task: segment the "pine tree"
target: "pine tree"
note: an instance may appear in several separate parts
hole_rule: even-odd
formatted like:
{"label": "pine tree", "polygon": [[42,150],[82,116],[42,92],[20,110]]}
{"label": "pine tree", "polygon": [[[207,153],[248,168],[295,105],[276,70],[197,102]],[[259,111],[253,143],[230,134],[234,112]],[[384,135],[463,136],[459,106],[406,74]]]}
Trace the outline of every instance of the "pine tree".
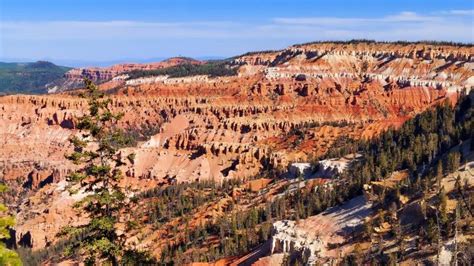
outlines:
{"label": "pine tree", "polygon": [[438,242],[438,236],[439,238],[437,224],[433,218],[432,218],[430,219],[429,219],[427,227],[427,238],[430,244],[433,245]]}
{"label": "pine tree", "polygon": [[447,157],[447,167],[446,167],[448,172],[453,172],[457,170],[459,168],[460,164],[460,157],[461,157],[459,152],[450,152]]}
{"label": "pine tree", "polygon": [[436,171],[436,176],[438,188],[439,190],[441,187],[441,181],[443,177],[443,170],[442,161],[440,160],[439,159],[437,164]]}
{"label": "pine tree", "polygon": [[444,225],[446,223],[448,219],[447,206],[447,202],[448,198],[445,190],[443,186],[440,191],[438,197],[439,197],[440,211],[440,215],[441,221]]}
{"label": "pine tree", "polygon": [[121,130],[117,129],[116,124],[123,114],[114,114],[110,109],[111,100],[106,98],[91,81],[86,79],[86,93],[82,96],[88,99],[89,109],[89,114],[78,118],[77,127],[80,131],[80,136],[73,136],[70,140],[74,147],[74,152],[65,157],[81,167],[78,171],[74,172],[68,176],[68,181],[90,194],[76,205],[85,209],[91,220],[85,225],[79,228],[65,228],[65,232],[85,232],[86,237],[80,242],[73,243],[73,250],[79,251],[86,256],[86,264],[94,264],[98,260],[107,260],[113,265],[117,265],[124,253],[124,240],[117,235],[116,226],[118,224],[120,211],[124,206],[125,195],[124,190],[119,184],[122,174],[118,167],[123,164],[122,160],[118,152],[120,148],[125,146],[131,142]]}
{"label": "pine tree", "polygon": [[[0,241],[5,240],[10,238],[10,232],[9,227],[14,226],[15,222],[14,216],[7,215],[8,208],[4,204],[0,203]],[[0,242],[0,265],[12,266],[23,265],[17,253],[11,250],[6,247],[5,243]],[[0,184],[0,193],[6,192],[7,188],[4,184]]]}
{"label": "pine tree", "polygon": [[372,220],[367,218],[364,222],[363,225],[363,230],[364,236],[368,238],[371,243],[372,240],[373,226]]}

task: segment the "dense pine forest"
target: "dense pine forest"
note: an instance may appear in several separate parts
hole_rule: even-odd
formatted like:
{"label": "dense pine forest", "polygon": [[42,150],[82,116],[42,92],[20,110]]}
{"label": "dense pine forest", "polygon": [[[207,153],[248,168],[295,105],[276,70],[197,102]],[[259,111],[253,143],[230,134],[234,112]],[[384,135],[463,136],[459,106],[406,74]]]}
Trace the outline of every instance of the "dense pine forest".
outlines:
{"label": "dense pine forest", "polygon": [[130,79],[138,78],[148,76],[154,76],[167,75],[172,78],[191,76],[202,75],[206,75],[210,77],[232,76],[237,74],[237,68],[232,68],[228,61],[211,61],[203,64],[184,64],[155,70],[137,71],[132,71],[129,75]]}

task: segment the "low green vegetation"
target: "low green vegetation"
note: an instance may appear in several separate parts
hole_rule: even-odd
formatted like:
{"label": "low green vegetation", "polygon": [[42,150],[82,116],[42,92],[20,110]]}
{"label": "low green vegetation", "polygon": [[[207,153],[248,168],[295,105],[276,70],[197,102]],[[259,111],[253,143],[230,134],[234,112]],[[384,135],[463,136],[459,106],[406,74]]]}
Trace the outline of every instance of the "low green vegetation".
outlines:
{"label": "low green vegetation", "polygon": [[64,73],[71,69],[63,66],[58,66],[52,63],[45,61],[39,61],[34,63],[8,63],[0,62],[0,95],[5,94],[14,94],[18,93],[35,94],[47,93],[46,85],[54,81],[63,77]]}

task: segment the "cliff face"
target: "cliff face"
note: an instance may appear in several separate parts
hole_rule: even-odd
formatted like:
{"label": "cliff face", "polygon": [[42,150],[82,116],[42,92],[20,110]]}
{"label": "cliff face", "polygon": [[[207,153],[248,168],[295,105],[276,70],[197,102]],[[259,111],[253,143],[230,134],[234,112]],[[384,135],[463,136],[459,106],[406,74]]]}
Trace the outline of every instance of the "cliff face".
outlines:
{"label": "cliff face", "polygon": [[63,79],[50,85],[49,86],[49,92],[56,92],[79,88],[83,86],[83,79],[87,78],[97,83],[100,83],[114,79],[122,81],[123,77],[119,77],[121,74],[134,71],[154,70],[183,64],[200,64],[200,61],[188,58],[175,57],[165,60],[161,62],[142,64],[135,63],[119,64],[108,67],[100,67],[78,68],[72,69],[65,73]]}
{"label": "cliff face", "polygon": [[474,65],[473,46],[452,46],[421,44],[407,44],[349,43],[340,44],[324,43],[293,46],[281,51],[262,53],[255,53],[235,58],[234,63],[259,67],[263,66],[266,78],[271,79],[294,78],[300,75],[301,79],[332,80],[344,79],[365,81],[369,80],[378,81],[384,86],[395,84],[401,87],[417,86],[449,89],[454,90],[465,87],[469,88],[474,86],[474,78],[472,78],[472,72]]}
{"label": "cliff face", "polygon": [[[204,76],[178,78],[148,77],[113,84],[112,109],[126,114],[120,125],[127,130],[149,136],[135,147],[124,149],[124,156],[132,152],[137,154],[133,164],[124,165],[125,183],[137,191],[163,184],[208,179],[221,180],[254,176],[268,169],[285,169],[290,162],[303,161],[321,155],[344,138],[369,138],[392,126],[398,126],[410,117],[448,98],[455,101],[459,92],[473,88],[473,48],[452,46],[381,44],[327,44],[293,46],[281,51],[266,53],[256,53],[235,58],[232,64],[239,67],[239,76],[213,78]],[[54,190],[74,166],[64,159],[64,153],[71,149],[67,139],[74,132],[75,117],[86,110],[87,104],[82,99],[69,95],[56,94],[44,96],[0,96],[0,178],[21,184],[17,190],[25,190],[32,194],[49,193],[52,201],[69,193],[60,187]],[[151,69],[184,63],[178,59],[163,63],[144,65],[128,65],[82,70],[71,70],[67,75],[67,80],[79,80],[85,75],[96,81],[103,81],[134,69]],[[23,235],[30,232],[35,248],[41,248],[54,239],[45,240],[44,235],[54,235],[60,227],[46,226],[32,230],[27,214],[21,213],[18,225]],[[36,207],[22,205],[20,209],[24,213],[36,208],[35,212],[41,213],[45,207],[39,203]],[[75,215],[53,211],[42,222],[54,221],[54,215]],[[63,222],[80,221],[62,217]]]}

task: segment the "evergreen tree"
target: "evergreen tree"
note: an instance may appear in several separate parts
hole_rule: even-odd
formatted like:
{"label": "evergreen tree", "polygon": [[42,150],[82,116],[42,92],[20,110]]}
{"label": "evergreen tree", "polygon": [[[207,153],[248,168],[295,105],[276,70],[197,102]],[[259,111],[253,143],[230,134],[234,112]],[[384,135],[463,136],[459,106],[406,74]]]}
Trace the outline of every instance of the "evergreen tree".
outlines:
{"label": "evergreen tree", "polygon": [[438,196],[439,200],[440,208],[440,215],[441,221],[444,225],[446,223],[448,219],[447,206],[447,202],[448,198],[445,191],[444,187],[442,187],[440,191]]}
{"label": "evergreen tree", "polygon": [[432,218],[430,219],[429,219],[427,227],[427,239],[431,245],[436,245],[434,244],[438,242],[438,237],[439,237],[437,224],[433,218]]}
{"label": "evergreen tree", "polygon": [[459,168],[460,164],[460,153],[458,152],[450,152],[447,157],[447,171],[452,172],[456,171]]}
{"label": "evergreen tree", "polygon": [[374,229],[373,227],[372,220],[370,219],[366,219],[363,224],[363,230],[364,236],[368,238],[371,242],[372,238],[372,234]]}
{"label": "evergreen tree", "polygon": [[441,187],[441,181],[443,177],[443,169],[441,160],[439,160],[437,164],[436,171],[436,176],[438,188],[439,190]]}
{"label": "evergreen tree", "polygon": [[[10,238],[10,232],[9,227],[14,226],[15,222],[15,218],[7,214],[8,208],[4,204],[0,203],[0,241],[5,240]],[[0,242],[0,265],[12,266],[23,265],[17,253],[11,250],[6,247],[5,243]],[[7,188],[4,184],[0,184],[0,193],[6,192]]]}
{"label": "evergreen tree", "polygon": [[73,243],[70,249],[85,255],[87,264],[93,264],[105,259],[113,265],[117,265],[124,254],[124,240],[117,235],[116,226],[119,221],[120,210],[124,207],[125,194],[123,188],[118,185],[122,175],[118,167],[123,164],[118,150],[130,143],[121,130],[117,129],[116,124],[123,114],[114,114],[110,109],[111,99],[107,99],[90,80],[85,79],[86,93],[82,96],[88,99],[89,109],[89,114],[79,117],[77,127],[81,131],[80,136],[74,136],[70,140],[74,147],[74,152],[66,156],[70,161],[83,167],[68,176],[68,181],[79,186],[90,194],[76,205],[83,208],[88,213],[90,220],[86,225],[78,228],[65,228],[62,232],[70,233],[85,232],[85,237],[82,241]]}

